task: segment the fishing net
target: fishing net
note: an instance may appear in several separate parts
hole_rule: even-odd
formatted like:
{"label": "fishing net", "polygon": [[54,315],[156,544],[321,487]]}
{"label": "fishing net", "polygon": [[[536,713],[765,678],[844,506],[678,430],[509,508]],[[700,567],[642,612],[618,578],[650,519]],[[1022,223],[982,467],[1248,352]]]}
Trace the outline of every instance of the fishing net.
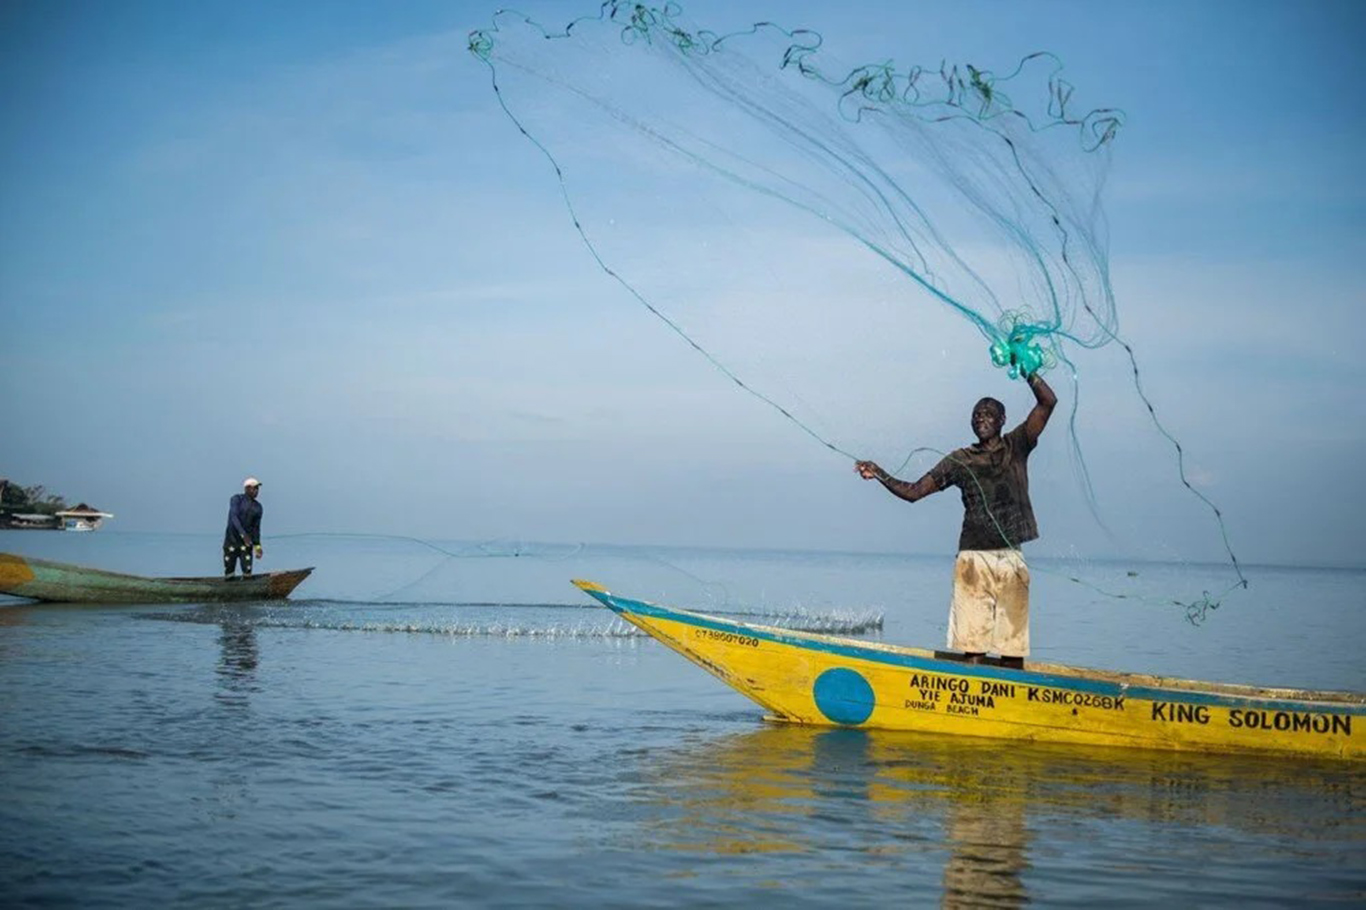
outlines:
{"label": "fishing net", "polygon": [[[596,13],[551,30],[513,11],[498,13],[491,28],[470,34],[470,52],[488,64],[501,107],[552,166],[575,230],[605,273],[724,375],[836,454],[879,461],[899,475],[915,478],[943,454],[907,436],[908,424],[959,403],[941,390],[979,382],[984,357],[1015,379],[1043,369],[1064,396],[1073,466],[1093,512],[1095,499],[1077,428],[1085,353],[1112,344],[1126,353],[1138,395],[1155,423],[1156,413],[1143,394],[1131,348],[1121,339],[1110,277],[1102,190],[1123,116],[1114,109],[1080,107],[1056,57],[1038,52],[999,72],[964,63],[848,65],[832,58],[818,33],[765,23],[722,35],[690,24],[678,6],[607,2]],[[1176,454],[1181,483],[1214,509],[1186,480],[1179,445],[1157,424]]]}

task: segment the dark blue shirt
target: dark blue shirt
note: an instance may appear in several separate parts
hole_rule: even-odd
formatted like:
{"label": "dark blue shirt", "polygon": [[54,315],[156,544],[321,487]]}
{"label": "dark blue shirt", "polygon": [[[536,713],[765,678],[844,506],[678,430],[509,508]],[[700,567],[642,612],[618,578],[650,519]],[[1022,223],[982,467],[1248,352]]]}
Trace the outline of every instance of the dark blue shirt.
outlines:
{"label": "dark blue shirt", "polygon": [[260,523],[264,508],[256,501],[245,493],[239,493],[231,497],[224,546],[241,546],[249,540],[252,545],[260,544]]}

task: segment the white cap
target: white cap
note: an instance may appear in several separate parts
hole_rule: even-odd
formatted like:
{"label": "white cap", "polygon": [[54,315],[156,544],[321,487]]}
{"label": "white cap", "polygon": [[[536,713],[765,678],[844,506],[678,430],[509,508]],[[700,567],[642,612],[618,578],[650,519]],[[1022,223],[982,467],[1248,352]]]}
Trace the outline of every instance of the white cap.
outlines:
{"label": "white cap", "polygon": [[257,487],[261,486],[260,481],[254,477],[247,477],[243,482],[243,488],[256,486]]}

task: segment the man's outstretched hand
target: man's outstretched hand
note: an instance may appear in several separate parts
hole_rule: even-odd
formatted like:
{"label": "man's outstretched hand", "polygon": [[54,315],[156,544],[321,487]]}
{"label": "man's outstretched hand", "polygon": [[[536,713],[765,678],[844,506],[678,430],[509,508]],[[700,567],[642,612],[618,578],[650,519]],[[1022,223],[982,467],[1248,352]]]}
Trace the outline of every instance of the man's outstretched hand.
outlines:
{"label": "man's outstretched hand", "polygon": [[876,479],[884,473],[880,467],[875,463],[870,461],[856,461],[855,466],[855,470],[863,479],[868,480]]}

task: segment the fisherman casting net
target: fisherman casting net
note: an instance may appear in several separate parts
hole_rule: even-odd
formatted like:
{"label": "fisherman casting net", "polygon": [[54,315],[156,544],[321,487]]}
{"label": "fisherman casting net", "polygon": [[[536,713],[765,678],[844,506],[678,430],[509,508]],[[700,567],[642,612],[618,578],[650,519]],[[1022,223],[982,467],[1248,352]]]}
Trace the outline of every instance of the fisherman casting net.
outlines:
{"label": "fisherman casting net", "polygon": [[828,449],[851,458],[872,458],[913,479],[942,455],[909,435],[907,411],[890,403],[915,397],[918,413],[962,405],[935,390],[981,385],[985,357],[1015,378],[1043,368],[1070,406],[1068,438],[1084,499],[1095,502],[1077,431],[1085,353],[1112,344],[1125,351],[1141,399],[1137,366],[1119,333],[1101,195],[1121,114],[1079,106],[1056,58],[1040,52],[998,72],[963,63],[846,65],[832,58],[818,33],[765,23],[724,35],[686,23],[679,7],[607,2],[598,13],[552,31],[514,12],[499,12],[491,29],[471,33],[470,51],[489,65],[500,105],[552,164],[576,231],[604,271],[725,375]]}

